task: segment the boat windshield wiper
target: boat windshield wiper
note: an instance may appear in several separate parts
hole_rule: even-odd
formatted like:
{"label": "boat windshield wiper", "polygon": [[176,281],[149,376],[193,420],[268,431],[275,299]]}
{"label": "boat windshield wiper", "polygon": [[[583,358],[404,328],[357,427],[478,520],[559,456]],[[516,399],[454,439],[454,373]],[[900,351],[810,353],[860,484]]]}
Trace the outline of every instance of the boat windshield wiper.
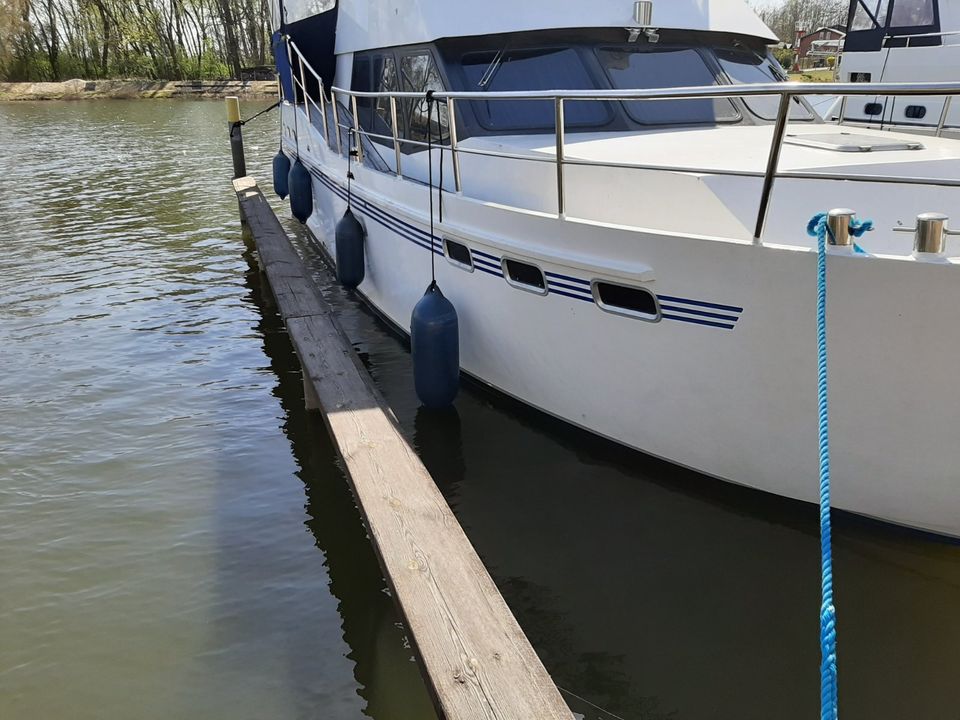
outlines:
{"label": "boat windshield wiper", "polygon": [[478,87],[484,89],[488,86],[495,76],[502,64],[503,57],[507,47],[505,46],[499,50],[489,65],[484,72],[478,83]]}

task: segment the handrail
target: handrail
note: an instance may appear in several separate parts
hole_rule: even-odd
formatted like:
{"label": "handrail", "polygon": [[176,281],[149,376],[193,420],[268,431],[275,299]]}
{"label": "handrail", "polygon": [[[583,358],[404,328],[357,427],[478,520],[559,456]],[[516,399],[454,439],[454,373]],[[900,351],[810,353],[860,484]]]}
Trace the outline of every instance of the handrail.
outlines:
{"label": "handrail", "polygon": [[320,76],[314,68],[309,63],[294,41],[288,38],[287,42],[297,54],[300,58],[304,65],[314,76],[321,85],[322,87],[322,80]]}
{"label": "handrail", "polygon": [[[947,96],[936,131],[936,137],[942,135],[952,97],[960,94],[960,83],[944,82],[916,83],[817,83],[775,82],[751,84],[653,89],[608,89],[482,92],[468,91],[437,91],[432,93],[433,99],[447,103],[450,143],[456,192],[462,192],[460,153],[549,162],[556,165],[557,217],[563,220],[565,211],[565,165],[595,164],[565,158],[565,133],[564,104],[569,101],[650,101],[777,96],[780,100],[763,181],[754,234],[755,244],[762,243],[774,183],[777,177],[843,179],[829,174],[778,172],[779,161],[793,99],[804,96],[829,95],[842,96],[844,106],[849,96]],[[461,147],[458,138],[456,104],[462,100],[501,100],[550,101],[554,104],[556,152],[553,159],[472,149]],[[342,154],[337,96],[347,97],[353,116],[351,126],[343,126],[348,132],[356,132],[358,150],[362,146],[361,137],[391,139],[394,144],[397,176],[402,176],[400,143],[426,147],[426,143],[398,137],[397,100],[425,100],[425,93],[404,91],[388,92],[354,91],[333,86],[329,88],[338,154]],[[360,127],[357,109],[357,98],[370,99],[388,99],[391,119],[391,137],[375,134]],[[302,79],[303,68],[307,68],[316,78],[323,94],[323,81],[293,41],[287,37],[288,45],[301,61],[301,86],[306,100],[310,100]],[[928,179],[912,178],[904,181],[929,184]],[[324,111],[324,133],[328,129]]]}
{"label": "handrail", "polygon": [[960,35],[960,31],[944,31],[928,33],[918,34],[900,33],[902,34],[888,34],[884,36],[884,40],[907,38],[905,39],[936,37],[943,37]]}
{"label": "handrail", "polygon": [[788,122],[791,99],[790,95],[785,93],[780,96],[780,102],[768,159],[767,167],[765,172],[758,215],[755,227],[754,242],[760,245],[767,218],[769,202],[779,163],[779,159],[783,144],[783,140]]}
{"label": "handrail", "polygon": [[[598,90],[559,90],[486,92],[464,91],[435,91],[432,96],[438,100],[565,100],[626,101],[633,100],[664,100],[781,95],[798,96],[821,95],[871,96],[876,95],[900,96],[951,95],[960,94],[960,83],[950,82],[910,83],[821,83],[775,82],[732,85],[719,85],[646,90],[624,89]],[[384,98],[392,96],[401,99],[424,99],[424,93],[403,91],[391,92],[355,91],[332,87],[339,94],[364,98]]]}
{"label": "handrail", "polygon": [[942,133],[945,126],[952,102],[954,96],[948,96],[945,100],[940,117],[939,117],[935,135],[938,137],[942,136]]}

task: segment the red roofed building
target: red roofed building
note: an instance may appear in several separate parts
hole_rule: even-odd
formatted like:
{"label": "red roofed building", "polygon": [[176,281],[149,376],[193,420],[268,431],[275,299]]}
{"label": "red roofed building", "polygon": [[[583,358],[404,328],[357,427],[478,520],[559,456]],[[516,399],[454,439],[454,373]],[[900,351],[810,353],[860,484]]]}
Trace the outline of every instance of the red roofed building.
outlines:
{"label": "red roofed building", "polygon": [[796,61],[802,67],[810,67],[820,65],[826,65],[826,58],[830,56],[837,57],[842,50],[844,38],[846,34],[843,26],[821,27],[812,32],[799,36],[795,45],[796,54]]}

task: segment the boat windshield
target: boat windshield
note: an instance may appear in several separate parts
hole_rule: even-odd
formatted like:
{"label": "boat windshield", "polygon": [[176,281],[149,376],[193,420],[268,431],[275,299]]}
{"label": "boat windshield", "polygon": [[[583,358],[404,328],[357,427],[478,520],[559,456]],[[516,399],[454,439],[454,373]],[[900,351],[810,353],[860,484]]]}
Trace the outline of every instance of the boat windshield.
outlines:
{"label": "boat windshield", "polygon": [[[640,90],[778,82],[786,79],[781,68],[759,47],[749,47],[732,38],[729,43],[713,46],[677,36],[657,42],[624,42],[622,36],[594,39],[550,38],[553,42],[538,42],[533,38],[509,37],[477,49],[476,40],[439,43],[452,89],[477,93],[605,89]],[[569,100],[565,103],[565,125],[572,131],[619,131],[652,126],[707,125],[738,123],[764,123],[776,120],[779,96],[744,98],[704,98],[612,102]],[[556,120],[553,100],[490,99],[466,102],[472,113],[472,134],[533,133],[552,131]],[[796,120],[813,120],[813,114],[798,100],[790,117]]]}
{"label": "boat windshield", "polygon": [[[467,53],[462,58],[462,69],[467,83],[465,89],[488,92],[593,89],[598,86],[583,62],[577,49],[566,47]],[[514,101],[492,100],[473,102],[473,108],[479,123],[487,130],[509,130],[553,127],[555,112],[553,101]],[[566,123],[572,127],[604,125],[611,119],[611,111],[607,103],[587,102],[569,103],[566,112]]]}
{"label": "boat windshield", "polygon": [[[596,53],[612,86],[617,89],[650,89],[705,86],[717,84],[716,75],[708,66],[698,50],[687,47],[664,47],[657,45],[645,47],[626,46],[615,48],[598,48]],[[631,119],[645,125],[684,124],[699,124],[737,121],[741,116],[730,100],[725,98],[708,99],[631,101],[623,103]]]}
{"label": "boat windshield", "polygon": [[[714,53],[721,68],[733,84],[766,83],[784,81],[786,77],[779,65],[768,57],[746,49],[715,48]],[[775,120],[778,113],[779,96],[755,96],[744,98],[744,102],[751,113],[765,120]],[[795,97],[790,112],[791,119],[800,120],[808,120],[812,118],[810,111]]]}

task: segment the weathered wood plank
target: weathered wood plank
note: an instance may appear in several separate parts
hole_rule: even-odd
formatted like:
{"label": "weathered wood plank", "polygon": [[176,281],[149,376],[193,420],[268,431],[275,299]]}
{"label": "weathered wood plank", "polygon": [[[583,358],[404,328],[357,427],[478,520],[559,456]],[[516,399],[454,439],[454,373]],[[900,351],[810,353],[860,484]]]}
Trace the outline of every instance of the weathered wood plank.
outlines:
{"label": "weathered wood plank", "polygon": [[305,385],[313,389],[309,402],[317,402],[341,457],[393,595],[406,624],[423,672],[441,715],[452,720],[486,720],[571,719],[573,717],[430,475],[396,426],[391,413],[299,259],[294,263],[289,253],[296,255],[281,225],[250,178],[234,181],[241,207],[254,235],[267,275],[303,369]]}

